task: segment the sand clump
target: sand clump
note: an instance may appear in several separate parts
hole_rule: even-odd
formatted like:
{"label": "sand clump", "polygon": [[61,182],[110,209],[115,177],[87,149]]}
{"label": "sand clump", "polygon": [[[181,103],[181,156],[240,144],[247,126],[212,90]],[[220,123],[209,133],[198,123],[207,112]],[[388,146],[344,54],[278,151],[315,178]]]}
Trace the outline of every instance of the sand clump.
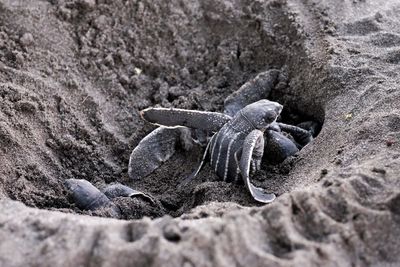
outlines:
{"label": "sand clump", "polygon": [[[0,199],[0,266],[75,266],[79,265],[132,266],[360,266],[399,265],[399,245],[400,101],[399,85],[400,51],[400,5],[394,1],[237,1],[93,1],[85,0],[63,1],[14,1],[0,0]],[[140,119],[138,110],[155,105],[222,112],[224,98],[258,73],[273,68],[281,70],[279,81],[270,97],[284,105],[287,120],[314,119],[323,125],[319,136],[295,157],[275,166],[264,166],[255,182],[279,194],[278,198],[272,205],[260,206],[253,202],[243,186],[220,182],[208,165],[187,188],[177,189],[178,183],[198,165],[203,149],[195,146],[190,153],[180,148],[172,159],[144,180],[136,182],[128,180],[127,169],[130,152],[153,127]],[[99,188],[117,181],[154,195],[157,201],[153,206],[139,199],[115,199],[126,221],[107,218],[107,213],[82,211],[73,205],[64,181],[71,178],[88,180]]]}

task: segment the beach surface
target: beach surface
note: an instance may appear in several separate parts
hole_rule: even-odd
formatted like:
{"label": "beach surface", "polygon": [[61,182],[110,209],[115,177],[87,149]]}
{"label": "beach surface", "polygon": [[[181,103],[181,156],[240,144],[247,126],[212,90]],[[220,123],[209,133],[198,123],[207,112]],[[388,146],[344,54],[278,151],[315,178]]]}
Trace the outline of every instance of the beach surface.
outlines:
{"label": "beach surface", "polygon": [[[400,4],[398,0],[320,0],[253,1],[247,0],[144,0],[140,1],[104,0],[0,0],[0,266],[323,266],[395,266],[400,264]],[[196,145],[189,152],[178,146],[174,156],[153,173],[137,182],[128,178],[128,163],[131,150],[156,127],[140,119],[139,111],[150,106],[172,107],[223,112],[224,99],[257,74],[270,69],[280,69],[279,81],[268,99],[282,103],[288,122],[312,119],[323,126],[317,137],[296,155],[277,165],[264,164],[254,179],[255,184],[276,193],[278,198],[269,205],[256,204],[243,185],[221,182],[207,163],[195,179],[184,187],[178,185],[193,172],[201,160],[204,148]],[[118,198],[113,201],[121,210],[121,218],[111,218],[108,210],[82,211],[75,206],[63,181],[71,178],[88,180],[99,188],[118,182],[152,195],[156,200],[154,204],[139,198]]]}

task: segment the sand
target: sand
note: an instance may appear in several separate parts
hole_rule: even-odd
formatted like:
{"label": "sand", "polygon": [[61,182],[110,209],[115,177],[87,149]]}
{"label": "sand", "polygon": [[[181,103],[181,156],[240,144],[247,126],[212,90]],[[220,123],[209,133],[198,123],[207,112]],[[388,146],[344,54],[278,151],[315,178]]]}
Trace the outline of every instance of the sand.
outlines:
{"label": "sand", "polygon": [[[331,266],[396,266],[400,263],[400,92],[397,87],[400,81],[400,4],[397,0],[307,1],[183,0],[179,1],[35,0],[0,0],[0,266]],[[198,146],[189,151],[178,149],[175,155],[159,169],[141,181],[129,181],[127,170],[130,152],[154,127],[140,119],[139,110],[151,106],[174,107],[222,112],[225,98],[258,73],[273,68],[281,70],[280,81],[269,98],[284,105],[286,122],[312,119],[324,125],[317,138],[293,157],[277,165],[264,164],[262,170],[255,178],[255,183],[277,193],[278,197],[272,204],[262,206],[253,201],[243,186],[220,182],[208,165],[189,186],[177,188],[181,180],[195,169],[201,158],[203,148]],[[75,207],[63,181],[70,178],[87,179],[99,188],[114,182],[120,182],[153,195],[157,201],[153,204],[137,199],[119,198],[113,202],[122,209],[122,220],[108,217],[109,213],[82,211]]]}

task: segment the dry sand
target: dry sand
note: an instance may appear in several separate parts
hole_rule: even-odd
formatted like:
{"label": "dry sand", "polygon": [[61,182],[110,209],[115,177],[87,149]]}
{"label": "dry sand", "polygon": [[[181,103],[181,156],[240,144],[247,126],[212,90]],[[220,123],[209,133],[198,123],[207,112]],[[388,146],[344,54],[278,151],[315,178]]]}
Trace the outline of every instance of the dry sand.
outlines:
{"label": "dry sand", "polygon": [[[395,266],[400,264],[400,76],[400,2],[396,0],[288,1],[212,0],[141,1],[103,0],[0,0],[0,266],[336,266]],[[223,99],[258,73],[273,68],[282,69],[280,81],[270,98],[284,104],[287,122],[311,118],[324,124],[317,138],[294,157],[276,166],[265,165],[256,178],[256,183],[280,195],[274,203],[264,206],[254,203],[243,186],[219,182],[208,166],[188,187],[176,189],[182,178],[190,174],[201,159],[202,150],[199,146],[188,152],[179,149],[172,159],[151,175],[138,182],[129,181],[127,174],[129,154],[142,138],[155,128],[139,119],[138,110],[154,105],[216,111],[223,111]],[[107,212],[82,212],[74,206],[62,181],[71,178],[87,179],[100,188],[109,183],[117,181],[154,195],[158,203],[151,205],[139,199],[120,198],[115,201],[128,221],[107,218]]]}

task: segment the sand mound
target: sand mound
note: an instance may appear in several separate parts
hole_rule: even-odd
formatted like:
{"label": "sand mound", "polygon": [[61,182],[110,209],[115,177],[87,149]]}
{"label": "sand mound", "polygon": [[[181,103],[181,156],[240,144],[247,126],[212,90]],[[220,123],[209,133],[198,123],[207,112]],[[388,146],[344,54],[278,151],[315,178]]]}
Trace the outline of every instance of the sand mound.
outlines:
{"label": "sand mound", "polygon": [[[117,1],[97,0],[14,1],[0,0],[0,180],[0,265],[11,266],[99,265],[112,266],[315,266],[355,266],[399,264],[400,204],[400,94],[398,89],[400,64],[400,5],[394,1],[285,1]],[[218,182],[214,173],[207,166],[189,187],[177,191],[176,185],[197,166],[203,151],[199,147],[190,152],[178,151],[172,159],[144,180],[134,183],[127,178],[127,166],[130,152],[153,127],[139,119],[138,110],[154,105],[216,111],[223,110],[223,99],[260,72],[271,68],[282,69],[280,82],[270,97],[283,104],[290,119],[311,118],[324,124],[318,137],[295,157],[277,166],[266,166],[257,178],[257,183],[281,195],[273,204],[257,207],[242,186]],[[83,212],[73,205],[63,181],[70,178],[86,179],[99,187],[118,181],[152,194],[157,198],[158,207],[154,208],[138,200],[116,200],[126,219],[140,219],[128,221],[78,215],[74,213],[103,216],[108,214]]]}

